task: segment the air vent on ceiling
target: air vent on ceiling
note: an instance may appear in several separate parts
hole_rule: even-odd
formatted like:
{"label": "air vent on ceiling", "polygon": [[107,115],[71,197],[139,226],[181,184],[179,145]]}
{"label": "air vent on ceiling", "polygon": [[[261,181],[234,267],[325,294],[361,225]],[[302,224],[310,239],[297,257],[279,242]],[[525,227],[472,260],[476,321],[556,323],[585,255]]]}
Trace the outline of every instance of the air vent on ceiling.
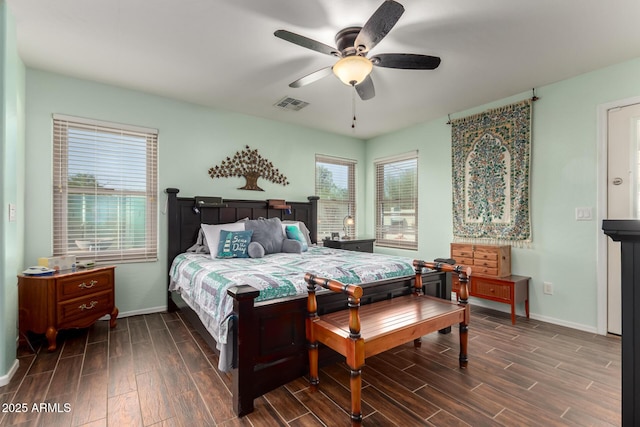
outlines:
{"label": "air vent on ceiling", "polygon": [[310,104],[307,102],[286,96],[274,104],[274,106],[285,110],[298,111]]}

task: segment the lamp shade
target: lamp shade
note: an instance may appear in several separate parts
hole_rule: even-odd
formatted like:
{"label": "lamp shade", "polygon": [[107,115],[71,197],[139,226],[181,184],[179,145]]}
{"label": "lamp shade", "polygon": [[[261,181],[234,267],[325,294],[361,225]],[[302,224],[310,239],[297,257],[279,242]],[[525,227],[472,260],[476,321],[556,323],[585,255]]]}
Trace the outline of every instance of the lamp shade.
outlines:
{"label": "lamp shade", "polygon": [[371,73],[373,66],[372,62],[368,59],[364,57],[356,55],[341,58],[332,68],[334,74],[346,85],[354,86],[360,83]]}
{"label": "lamp shade", "polygon": [[342,238],[349,239],[349,235],[348,231],[349,227],[355,225],[355,221],[353,217],[349,214],[343,218],[343,223],[344,237]]}

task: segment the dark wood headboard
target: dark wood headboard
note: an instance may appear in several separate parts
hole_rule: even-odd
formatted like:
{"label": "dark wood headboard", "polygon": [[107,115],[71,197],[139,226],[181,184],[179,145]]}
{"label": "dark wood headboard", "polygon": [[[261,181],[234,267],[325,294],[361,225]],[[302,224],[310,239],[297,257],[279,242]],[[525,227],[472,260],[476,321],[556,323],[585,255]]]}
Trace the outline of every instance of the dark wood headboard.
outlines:
{"label": "dark wood headboard", "polygon": [[308,202],[285,202],[291,207],[290,214],[287,210],[270,208],[266,200],[257,201],[249,200],[222,200],[222,206],[210,207],[199,207],[197,213],[194,209],[196,202],[195,197],[178,197],[179,189],[175,188],[168,188],[164,191],[168,196],[167,214],[168,218],[168,268],[170,268],[173,260],[177,255],[184,252],[195,243],[201,224],[220,224],[231,223],[244,218],[255,219],[260,217],[269,218],[277,217],[283,220],[292,220],[304,222],[309,230],[312,243],[317,243],[317,196],[308,196]]}

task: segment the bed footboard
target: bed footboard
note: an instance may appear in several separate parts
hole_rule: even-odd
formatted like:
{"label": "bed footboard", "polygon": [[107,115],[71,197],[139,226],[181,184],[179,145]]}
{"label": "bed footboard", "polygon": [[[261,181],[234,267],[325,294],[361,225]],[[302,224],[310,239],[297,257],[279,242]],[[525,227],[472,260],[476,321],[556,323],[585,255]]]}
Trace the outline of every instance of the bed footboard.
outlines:
{"label": "bed footboard", "polygon": [[[260,292],[250,286],[244,285],[229,289],[228,294],[234,298],[233,320],[234,352],[232,389],[234,410],[239,417],[252,412],[254,399],[276,388],[307,374],[309,370],[305,330],[306,312],[306,295],[267,302],[254,302]],[[415,280],[412,276],[398,279],[364,284],[365,293],[360,301],[363,305],[412,293]],[[423,285],[427,294],[450,300],[451,290],[451,275],[439,272],[430,272],[423,275]],[[346,301],[338,294],[328,293],[316,296],[322,304],[324,314],[346,308]],[[319,355],[320,367],[340,360],[340,355],[328,348],[322,348]]]}

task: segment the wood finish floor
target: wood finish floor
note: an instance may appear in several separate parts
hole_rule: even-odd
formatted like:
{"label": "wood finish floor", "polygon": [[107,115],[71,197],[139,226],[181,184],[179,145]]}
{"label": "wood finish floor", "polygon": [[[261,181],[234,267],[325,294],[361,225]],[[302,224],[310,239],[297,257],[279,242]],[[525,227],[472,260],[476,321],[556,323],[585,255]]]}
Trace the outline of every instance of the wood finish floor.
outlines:
{"label": "wood finish floor", "polygon": [[[100,321],[89,329],[60,332],[58,349],[50,354],[39,342],[37,355],[27,348],[19,348],[19,370],[9,384],[0,388],[0,425],[51,426],[348,426],[350,402],[346,365],[339,363],[321,370],[320,392],[311,394],[303,377],[256,400],[255,412],[239,420],[231,410],[230,378],[216,370],[217,358],[204,342],[177,313],[160,313],[119,319],[117,327],[109,330],[107,321]],[[621,340],[616,337],[604,337],[519,317],[513,327],[507,314],[472,306],[469,336],[469,369],[458,369],[458,334],[455,329],[450,335],[432,334],[424,338],[421,350],[407,344],[369,359],[363,371],[363,409],[365,426],[462,426],[605,426],[621,424]],[[26,413],[14,411],[25,404]]]}

